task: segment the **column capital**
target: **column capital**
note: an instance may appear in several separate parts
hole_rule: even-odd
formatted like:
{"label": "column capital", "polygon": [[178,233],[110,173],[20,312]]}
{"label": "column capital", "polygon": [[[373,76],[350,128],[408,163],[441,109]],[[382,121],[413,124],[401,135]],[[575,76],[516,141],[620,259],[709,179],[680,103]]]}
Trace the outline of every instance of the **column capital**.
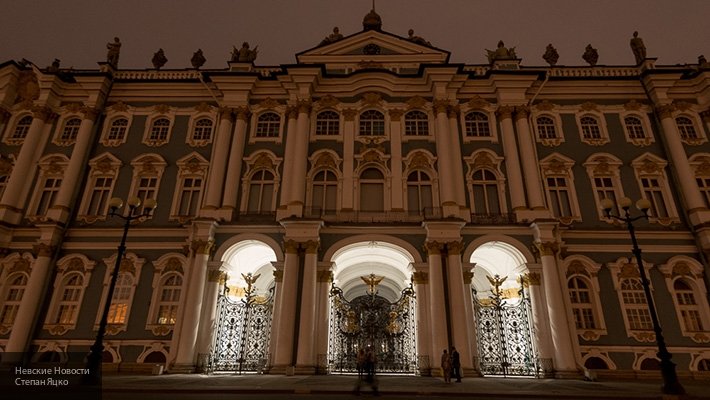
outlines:
{"label": "column capital", "polygon": [[391,121],[400,121],[402,116],[403,115],[405,110],[401,109],[392,109],[388,111],[388,113]]}
{"label": "column capital", "polygon": [[353,108],[345,108],[347,109],[343,109],[342,113],[344,116],[346,121],[354,121],[354,119],[357,114],[357,110]]}
{"label": "column capital", "polygon": [[429,241],[425,242],[424,247],[425,252],[429,255],[440,255],[443,249],[445,244],[437,241]]}
{"label": "column capital", "polygon": [[301,113],[306,113],[306,114],[310,113],[312,106],[312,101],[308,99],[302,99],[304,100],[299,100],[297,103],[298,112]]}
{"label": "column capital", "polygon": [[496,111],[496,113],[497,117],[503,119],[508,119],[512,118],[513,110],[514,112],[514,108],[513,106],[505,105],[500,105]]}
{"label": "column capital", "polygon": [[296,119],[298,116],[298,107],[296,106],[290,106],[286,108],[286,114],[289,120],[290,119]]}
{"label": "column capital", "polygon": [[296,254],[298,251],[299,247],[299,243],[294,240],[290,239],[283,242],[284,249],[285,253]]}
{"label": "column capital", "polygon": [[53,255],[55,248],[56,247],[45,243],[38,243],[33,245],[32,250],[36,257],[50,257]]}
{"label": "column capital", "polygon": [[275,280],[275,282],[283,282],[283,272],[285,271],[278,269],[277,269],[273,271],[273,275]]}
{"label": "column capital", "polygon": [[515,109],[515,116],[516,120],[521,119],[527,119],[530,113],[530,108],[527,106],[524,105],[520,106],[516,106]]}
{"label": "column capital", "polygon": [[96,121],[96,119],[100,113],[100,110],[96,108],[87,106],[85,106],[81,108],[81,113],[83,114],[84,118],[85,119],[93,121]]}
{"label": "column capital", "polygon": [[474,276],[474,272],[470,271],[463,270],[462,272],[463,278],[463,283],[466,284],[470,285]]}
{"label": "column capital", "polygon": [[418,272],[414,272],[412,275],[412,280],[414,284],[427,284],[428,282],[428,273],[426,272],[420,271]]}
{"label": "column capital", "polygon": [[535,242],[535,245],[539,251],[541,256],[553,256],[557,254],[560,250],[560,246],[558,242],[548,241],[550,242]]}
{"label": "column capital", "polygon": [[308,241],[301,243],[302,248],[304,248],[307,254],[317,254],[320,245],[319,241],[313,240],[308,240]]}
{"label": "column capital", "polygon": [[525,287],[531,286],[540,286],[541,284],[541,276],[539,272],[530,272],[528,273],[523,275],[522,274],[520,278],[522,282]]}
{"label": "column capital", "polygon": [[238,107],[234,109],[234,113],[235,113],[238,120],[241,120],[246,122],[249,118],[251,114],[251,113],[248,107],[242,106],[243,107]]}
{"label": "column capital", "polygon": [[36,105],[32,106],[31,110],[33,117],[41,120],[47,122],[56,116],[56,115],[50,107],[46,106],[40,106]]}
{"label": "column capital", "polygon": [[209,240],[195,239],[197,240],[192,240],[190,244],[190,248],[194,253],[204,255],[209,255],[214,248],[215,244],[213,240]]}
{"label": "column capital", "polygon": [[464,250],[464,246],[462,241],[452,241],[446,243],[447,251],[448,249],[448,254],[453,255],[461,255],[463,248]]}
{"label": "column capital", "polygon": [[233,117],[233,115],[234,109],[230,107],[220,107],[218,111],[220,119],[226,119],[231,121]]}
{"label": "column capital", "polygon": [[457,118],[460,112],[460,107],[457,105],[450,105],[447,109],[447,116],[450,118]]}
{"label": "column capital", "polygon": [[433,103],[433,107],[435,111],[437,114],[444,113],[446,114],[450,105],[450,104],[449,100],[445,99],[434,99]]}
{"label": "column capital", "polygon": [[328,270],[322,270],[317,272],[317,282],[322,282],[329,283],[333,281],[333,275],[332,271]]}
{"label": "column capital", "polygon": [[665,105],[660,105],[656,107],[656,111],[662,119],[669,118],[671,118],[673,113],[677,109],[675,105],[671,104],[663,104]]}

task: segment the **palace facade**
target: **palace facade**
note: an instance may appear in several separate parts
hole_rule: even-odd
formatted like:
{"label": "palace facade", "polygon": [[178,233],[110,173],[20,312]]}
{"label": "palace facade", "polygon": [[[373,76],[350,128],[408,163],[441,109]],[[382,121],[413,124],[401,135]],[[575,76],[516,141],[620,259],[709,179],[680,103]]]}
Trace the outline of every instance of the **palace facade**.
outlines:
{"label": "palace facade", "polygon": [[[116,53],[94,70],[45,68],[9,60],[0,66],[0,349],[7,354],[26,352],[33,361],[62,360],[87,351],[95,338],[115,264],[119,273],[108,316],[104,369],[131,372],[163,363],[169,372],[220,370],[296,374],[331,373],[351,370],[355,351],[374,346],[383,371],[437,374],[442,350],[457,346],[466,375],[580,376],[585,370],[616,377],[658,376],[656,339],[627,228],[602,212],[602,199],[643,198],[650,202],[649,217],[636,222],[637,236],[664,335],[681,377],[710,375],[710,317],[707,257],[710,247],[710,69],[705,65],[664,66],[647,57],[634,66],[600,66],[592,56],[588,66],[556,66],[556,57],[546,54],[547,66],[526,66],[501,42],[486,65],[451,64],[448,52],[414,35],[405,37],[382,30],[380,18],[372,11],[363,22],[363,30],[344,37],[335,31],[320,44],[297,54],[295,64],[259,67],[248,49],[237,50],[225,69],[178,69],[120,70]],[[123,221],[108,216],[111,197],[157,199],[156,211],[129,228],[125,259],[116,261]]]}

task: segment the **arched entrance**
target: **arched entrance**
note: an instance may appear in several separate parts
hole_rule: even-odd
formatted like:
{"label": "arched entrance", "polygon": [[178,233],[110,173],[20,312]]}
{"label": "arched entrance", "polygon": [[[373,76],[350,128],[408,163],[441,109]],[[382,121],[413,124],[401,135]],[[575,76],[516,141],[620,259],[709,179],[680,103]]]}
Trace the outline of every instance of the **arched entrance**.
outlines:
{"label": "arched entrance", "polygon": [[359,350],[371,349],[377,357],[377,370],[381,372],[398,373],[415,373],[417,369],[415,326],[415,302],[411,279],[413,256],[401,247],[382,241],[369,241],[347,245],[336,252],[332,259],[334,263],[333,286],[330,294],[331,300],[328,352],[328,368],[331,373],[355,372],[357,367],[357,354]]}
{"label": "arched entrance", "polygon": [[525,256],[513,246],[503,241],[491,241],[481,245],[472,253],[470,261],[476,265],[472,284],[476,329],[477,348],[476,363],[483,375],[521,376],[537,376],[541,370],[534,341],[531,302],[522,278],[527,271]]}
{"label": "arched entrance", "polygon": [[235,244],[226,251],[222,257],[223,271],[227,273],[227,278],[218,295],[216,329],[210,357],[210,366],[212,371],[253,372],[261,372],[267,364],[273,306],[274,279],[272,262],[277,260],[273,249],[264,243],[256,240],[245,240]]}

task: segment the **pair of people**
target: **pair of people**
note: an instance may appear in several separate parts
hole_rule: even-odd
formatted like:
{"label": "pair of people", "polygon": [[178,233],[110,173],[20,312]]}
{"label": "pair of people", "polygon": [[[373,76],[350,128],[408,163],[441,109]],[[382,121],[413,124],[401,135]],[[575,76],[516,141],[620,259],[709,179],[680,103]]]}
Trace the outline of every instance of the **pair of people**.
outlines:
{"label": "pair of people", "polygon": [[451,383],[452,374],[455,379],[456,377],[456,382],[461,383],[461,369],[460,356],[458,352],[455,347],[451,347],[451,354],[445,348],[441,357],[441,364],[442,372],[444,379],[445,383]]}
{"label": "pair of people", "polygon": [[375,376],[376,364],[376,357],[372,348],[368,347],[366,352],[363,348],[359,350],[357,356],[357,362],[358,378],[357,385],[355,389],[355,394],[359,394],[361,385],[363,381],[370,385],[374,395],[379,395],[377,380]]}

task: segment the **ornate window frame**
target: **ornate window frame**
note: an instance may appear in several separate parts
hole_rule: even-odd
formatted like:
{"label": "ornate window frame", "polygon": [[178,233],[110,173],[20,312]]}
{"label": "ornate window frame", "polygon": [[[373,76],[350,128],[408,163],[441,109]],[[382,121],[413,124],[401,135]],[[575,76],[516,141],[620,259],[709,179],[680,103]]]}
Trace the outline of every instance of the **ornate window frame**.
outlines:
{"label": "ornate window frame", "polygon": [[[105,147],[117,147],[126,142],[132,123],[134,112],[135,114],[135,108],[122,102],[118,102],[107,108],[106,117],[100,141]],[[121,138],[110,138],[111,129],[115,121],[120,119],[126,119],[127,121],[125,132]]]}
{"label": "ornate window frame", "polygon": [[[258,142],[271,142],[280,143],[284,140],[285,118],[287,111],[286,106],[270,98],[266,98],[258,104],[252,107],[249,139],[249,143],[252,144]],[[257,137],[256,134],[259,118],[266,113],[275,113],[279,118],[279,128],[277,136],[269,137]],[[294,132],[289,132],[290,134],[294,134]],[[293,112],[298,112],[294,110]]]}
{"label": "ornate window frame", "polygon": [[383,174],[384,188],[384,198],[383,211],[390,211],[392,202],[391,193],[392,176],[391,171],[388,166],[391,156],[384,153],[381,148],[366,148],[364,145],[360,154],[354,154],[355,167],[353,172],[354,196],[354,211],[361,211],[361,176],[363,171],[370,168],[374,168],[378,170]]}
{"label": "ornate window frame", "polygon": [[601,264],[595,262],[586,256],[578,255],[573,255],[563,259],[563,267],[566,274],[566,283],[564,286],[567,293],[567,302],[573,312],[575,305],[571,302],[571,298],[569,288],[569,283],[574,277],[584,281],[589,289],[590,302],[586,303],[591,310],[595,325],[594,329],[582,329],[576,328],[577,335],[587,341],[596,341],[603,335],[607,335],[607,330],[604,317],[603,309],[600,299],[600,286],[598,277],[598,273],[601,268]]}
{"label": "ornate window frame", "polygon": [[[671,257],[665,264],[659,265],[659,270],[663,273],[668,291],[673,299],[673,303],[682,335],[690,338],[697,343],[710,343],[710,307],[707,301],[707,289],[703,280],[703,266],[696,260],[690,257],[682,255]],[[687,330],[682,315],[683,307],[678,301],[674,284],[679,279],[683,280],[691,289],[696,305],[695,309],[699,312],[700,321],[703,327],[703,331],[691,331]]]}
{"label": "ornate window frame", "polygon": [[[169,220],[175,220],[181,223],[184,223],[197,217],[199,212],[205,191],[208,167],[209,163],[206,159],[196,152],[193,152],[179,159],[176,163],[178,167],[177,179],[171,207]],[[185,188],[186,180],[193,180],[200,179],[201,182],[196,201],[195,214],[183,215],[179,213],[182,206],[182,195]]]}
{"label": "ornate window frame", "polygon": [[342,200],[342,193],[343,177],[340,169],[342,160],[336,152],[332,150],[318,150],[312,154],[309,158],[311,168],[306,178],[306,207],[312,210],[312,214],[316,212],[313,208],[313,195],[314,179],[317,174],[323,171],[328,171],[334,173],[336,177],[337,188],[336,203],[336,210],[321,210],[321,214],[327,211],[336,211],[341,208]]}
{"label": "ornate window frame", "polygon": [[[4,143],[11,146],[17,146],[22,145],[30,130],[34,117],[30,110],[24,110],[19,112],[11,117],[6,126],[7,126],[5,134],[3,140]],[[29,123],[24,130],[24,135],[21,137],[15,137],[18,129],[18,125],[22,122],[25,117],[30,117]]]}
{"label": "ornate window frame", "polygon": [[[655,335],[652,329],[642,330],[631,330],[629,320],[630,317],[628,313],[630,309],[639,309],[648,314],[648,307],[644,297],[644,302],[637,307],[628,307],[623,298],[623,292],[621,288],[622,282],[627,279],[638,280],[640,284],[639,268],[635,260],[624,257],[619,257],[616,262],[606,264],[610,270],[614,288],[617,292],[618,299],[624,322],[627,337],[631,337],[640,342],[655,342]],[[646,274],[649,278],[649,288],[653,291],[652,279],[650,277],[650,271],[654,266],[646,260],[643,260],[644,267]]]}
{"label": "ornate window frame", "polygon": [[[606,120],[603,112],[599,111],[596,105],[592,108],[583,107],[582,109],[575,113],[575,118],[580,139],[584,143],[594,146],[601,146],[610,142],[610,140]],[[596,121],[596,126],[599,131],[599,138],[584,137],[585,125],[582,120],[586,118],[591,118]]]}
{"label": "ornate window frame", "polygon": [[[145,203],[146,198],[146,194],[140,192],[145,190],[141,184],[143,179],[156,179],[155,186],[151,188],[154,193],[153,199],[157,200],[163,173],[167,164],[161,155],[153,153],[143,154],[135,158],[130,162],[133,169],[133,173],[131,185],[129,192],[130,194],[129,198],[133,197],[137,197],[141,199],[141,204]],[[145,219],[151,219],[153,216],[149,216]]]}
{"label": "ornate window frame", "polygon": [[[639,147],[649,146],[655,142],[654,136],[648,116],[646,112],[626,110],[618,114],[623,131],[627,142]],[[632,138],[625,120],[629,117],[633,117],[639,119],[641,123],[641,126],[644,132],[644,138]]]}
{"label": "ornate window frame", "polygon": [[[434,166],[437,160],[435,156],[428,151],[421,149],[410,151],[403,160],[405,167],[402,176],[402,188],[404,195],[405,210],[411,215],[420,215],[426,217],[439,215],[435,211],[440,207],[439,186],[439,180],[437,171]],[[408,178],[410,174],[419,171],[428,175],[432,193],[431,215],[428,214],[426,208],[412,209],[410,207],[408,196],[409,183]]]}
{"label": "ornate window frame", "polygon": [[[418,138],[423,139],[432,137],[433,132],[432,119],[430,113],[426,110],[415,108],[405,111],[402,116],[401,133],[401,137],[406,137],[410,139],[414,139]],[[410,116],[409,122],[413,123],[416,128],[417,134],[413,135],[409,135],[405,132],[407,131],[408,115]],[[420,119],[411,119],[411,115],[417,115],[417,117],[424,116],[425,118],[425,124],[419,124],[424,120]],[[421,125],[424,125],[425,134],[419,134]]]}
{"label": "ornate window frame", "polygon": [[[683,110],[674,112],[672,118],[678,132],[680,140],[687,145],[696,146],[706,143],[708,139],[703,125],[698,114],[689,110]],[[697,137],[692,138],[683,136],[678,125],[678,118],[687,118],[691,123]]]}
{"label": "ornate window frame", "polygon": [[249,202],[249,197],[252,181],[254,174],[260,171],[269,171],[273,176],[273,192],[271,201],[272,203],[269,210],[260,210],[260,213],[273,212],[278,205],[278,197],[281,179],[279,172],[279,167],[283,159],[276,156],[273,152],[266,150],[262,150],[253,153],[244,159],[247,165],[247,169],[242,180],[242,196],[240,208],[242,214],[247,214],[251,212],[248,210]]}
{"label": "ornate window frame", "polygon": [[[532,125],[536,141],[547,147],[555,147],[565,142],[565,135],[562,129],[562,122],[560,113],[551,111],[555,109],[554,105],[547,103],[533,106],[531,118]],[[542,137],[540,135],[539,118],[546,117],[552,120],[556,135],[554,138]]]}
{"label": "ornate window frame", "polygon": [[[378,107],[374,107],[370,106],[359,110],[355,118],[355,137],[362,139],[374,139],[372,140],[383,139],[388,140],[390,137],[390,123],[391,123],[389,114],[385,110]],[[361,118],[364,113],[370,112],[371,111],[377,112],[382,115],[383,127],[383,135],[361,135]]]}
{"label": "ornate window frame", "polygon": [[[146,260],[138,257],[135,253],[127,252],[121,262],[118,273],[118,279],[120,279],[122,274],[128,274],[132,279],[128,298],[126,301],[126,314],[124,323],[108,323],[106,329],[106,335],[115,335],[122,331],[126,331],[130,320],[131,312],[136,288],[139,282],[141,274],[141,270]],[[102,294],[94,329],[97,330],[102,316],[102,312],[107,301],[108,289],[113,271],[116,263],[117,254],[112,254],[110,257],[102,259],[105,269]],[[118,292],[114,292],[115,297]],[[112,301],[112,305],[117,304]]]}
{"label": "ornate window frame", "polygon": [[[88,179],[77,218],[78,221],[90,224],[100,220],[105,220],[108,212],[108,205],[113,193],[122,163],[121,161],[110,153],[106,152],[96,157],[89,161],[90,170]],[[98,179],[111,179],[111,186],[102,200],[103,206],[99,214],[88,214],[91,204],[93,195],[96,189]]]}
{"label": "ornate window frame", "polygon": [[[153,107],[153,108],[146,118],[146,123],[142,143],[151,147],[160,147],[170,142],[172,135],[175,121],[176,109],[172,107],[162,104],[160,104]],[[168,122],[167,130],[165,138],[152,138],[155,123],[160,120],[167,120]]]}
{"label": "ornate window frame", "polygon": [[[69,163],[69,159],[64,154],[51,154],[44,157],[38,162],[39,170],[34,192],[26,210],[26,216],[31,222],[46,221],[46,211],[52,208],[56,200],[57,195],[64,179],[64,173]],[[43,199],[48,188],[47,183],[51,181],[55,183],[49,188],[51,193],[46,208],[43,213],[39,209],[42,205]]]}
{"label": "ornate window frame", "polygon": [[706,207],[710,208],[710,153],[697,153],[689,157],[689,162],[694,172],[694,177],[696,181],[700,180],[701,182],[697,185],[705,202]]}
{"label": "ornate window frame", "polygon": [[647,198],[644,189],[643,179],[654,179],[658,182],[661,195],[665,205],[667,216],[663,217],[659,217],[653,213],[653,209],[656,204],[655,199],[648,199],[652,202],[652,207],[649,211],[649,221],[658,223],[665,226],[675,223],[680,221],[667,176],[665,170],[668,162],[655,155],[649,153],[645,153],[638,157],[631,162],[639,189],[643,198]]}
{"label": "ornate window frame", "polygon": [[[191,147],[204,147],[212,143],[213,143],[220,120],[218,117],[218,108],[201,102],[190,115],[189,128],[188,133],[186,136],[186,143]],[[211,129],[209,139],[201,138],[195,138],[195,134],[198,127],[198,123],[203,120],[209,120],[211,123]]]}
{"label": "ornate window frame", "polygon": [[[35,257],[29,252],[22,253],[14,252],[0,261],[0,310],[4,307],[8,288],[10,287],[9,283],[11,282],[8,280],[18,274],[24,274],[28,280],[31,274],[31,270],[35,260]],[[7,334],[12,329],[12,325],[7,325],[0,323],[0,334]],[[26,290],[26,284],[23,293],[23,297]]]}
{"label": "ornate window frame", "polygon": [[187,259],[184,255],[177,253],[167,253],[151,263],[154,269],[152,284],[153,292],[148,314],[148,318],[145,329],[150,331],[157,336],[164,336],[169,334],[175,328],[175,324],[161,324],[157,321],[159,316],[160,307],[163,302],[161,297],[163,292],[165,281],[172,276],[179,276],[181,280],[180,291],[176,316],[180,314],[180,310],[185,295],[186,287],[185,272],[187,264]]}
{"label": "ornate window frame", "polygon": [[618,211],[622,216],[622,211],[618,204],[618,200],[624,197],[623,187],[620,175],[620,170],[623,164],[623,162],[615,156],[608,153],[595,153],[588,157],[583,165],[586,169],[590,181],[598,215],[600,220],[613,224],[617,222],[612,218],[607,217],[601,206],[601,199],[599,195],[600,191],[596,181],[598,178],[602,179],[606,178],[611,180],[612,187],[614,194],[613,200],[616,205]]}
{"label": "ornate window frame", "polygon": [[[82,254],[73,253],[62,257],[57,263],[57,274],[54,283],[54,288],[48,312],[44,322],[43,328],[53,335],[62,335],[71,330],[75,330],[83,302],[83,298],[90,281],[91,275],[96,263]],[[77,306],[74,312],[74,317],[71,323],[61,323],[58,321],[61,303],[63,303],[64,290],[68,279],[73,275],[77,275],[81,277],[82,281],[79,289],[78,298],[73,301]]]}
{"label": "ornate window frame", "polygon": [[[495,105],[478,96],[473,96],[475,97],[465,103],[460,105],[459,121],[460,131],[463,139],[463,143],[468,143],[484,141],[494,143],[499,143],[498,126],[495,113],[496,109]],[[466,129],[466,116],[475,112],[481,113],[487,117],[489,132],[489,136],[468,136]]]}
{"label": "ornate window frame", "polygon": [[501,214],[506,214],[508,210],[506,195],[506,178],[501,168],[505,158],[500,156],[493,151],[488,149],[475,150],[470,156],[464,158],[468,168],[466,175],[466,182],[469,199],[469,204],[472,205],[471,212],[475,213],[475,198],[473,189],[474,181],[473,174],[479,170],[486,169],[490,171],[495,175],[497,182],[497,188],[498,200]]}
{"label": "ornate window frame", "polygon": [[582,221],[581,213],[578,200],[576,188],[574,182],[574,174],[572,169],[575,163],[575,161],[558,153],[554,153],[540,160],[541,173],[548,207],[552,212],[552,206],[551,189],[548,182],[550,178],[556,179],[561,178],[565,179],[571,216],[554,216],[561,224],[568,225],[575,221]]}
{"label": "ornate window frame", "polygon": [[[83,116],[78,113],[74,112],[69,112],[71,113],[64,114],[57,125],[57,129],[52,142],[53,143],[59,146],[70,146],[76,143],[79,131],[83,120]],[[71,137],[64,137],[67,130],[69,126],[67,125],[71,122],[77,120],[80,122],[76,127],[76,134]]]}
{"label": "ornate window frame", "polygon": [[[317,139],[319,140],[328,139],[332,140],[334,139],[342,141],[343,137],[344,123],[345,122],[344,117],[341,111],[334,107],[324,107],[312,111],[312,116],[313,122],[311,128],[311,132],[310,136],[313,141]],[[336,134],[326,135],[318,134],[319,115],[323,113],[333,113],[337,114],[338,118],[337,122],[338,124],[338,130]],[[326,121],[331,121],[332,124],[335,119],[329,119]]]}

